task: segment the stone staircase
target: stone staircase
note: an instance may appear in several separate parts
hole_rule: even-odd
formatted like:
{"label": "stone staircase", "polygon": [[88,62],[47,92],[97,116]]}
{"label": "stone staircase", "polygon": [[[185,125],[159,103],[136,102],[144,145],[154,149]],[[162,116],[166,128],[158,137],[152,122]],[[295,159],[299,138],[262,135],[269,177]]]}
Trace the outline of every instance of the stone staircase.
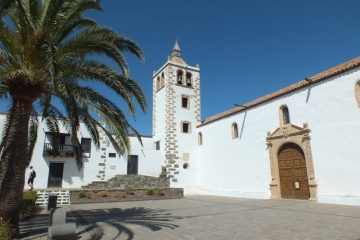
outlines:
{"label": "stone staircase", "polygon": [[94,181],[83,188],[100,189],[124,189],[130,187],[134,189],[158,188],[170,188],[170,182],[168,176],[162,175],[159,177],[155,177],[140,175],[117,175],[107,181]]}

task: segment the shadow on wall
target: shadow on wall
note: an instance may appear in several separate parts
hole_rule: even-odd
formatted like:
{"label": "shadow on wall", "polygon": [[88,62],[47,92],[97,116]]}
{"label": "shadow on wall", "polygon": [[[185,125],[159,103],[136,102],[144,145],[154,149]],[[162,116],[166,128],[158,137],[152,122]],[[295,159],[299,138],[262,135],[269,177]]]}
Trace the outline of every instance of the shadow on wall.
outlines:
{"label": "shadow on wall", "polygon": [[[73,177],[79,177],[82,181],[84,177],[84,165],[85,161],[83,161],[83,166],[79,169],[76,163],[75,159],[73,159],[74,163],[74,166],[72,167],[68,167],[64,168],[64,172],[63,181],[69,184],[69,185],[73,184],[72,176]],[[65,170],[68,173],[66,174],[65,175]],[[84,160],[87,158],[83,158]]]}
{"label": "shadow on wall", "polygon": [[241,140],[242,138],[244,128],[247,114],[247,110],[245,110],[245,111],[241,127],[239,139]]}
{"label": "shadow on wall", "polygon": [[307,104],[309,101],[309,99],[311,94],[312,86],[309,86],[307,89],[306,102]]}
{"label": "shadow on wall", "polygon": [[[77,232],[80,239],[82,235],[86,234],[85,239],[98,240],[103,238],[105,234],[113,233],[112,239],[117,239],[120,235],[129,240],[134,238],[136,234],[129,226],[134,225],[145,227],[153,231],[158,231],[164,228],[174,229],[179,226],[173,223],[174,220],[183,218],[173,216],[165,210],[152,209],[148,208],[130,208],[128,209],[112,208],[110,209],[76,210],[67,213],[67,222],[74,222],[77,226]],[[45,236],[47,235],[48,220],[48,215],[39,215],[20,224],[22,238],[36,239],[36,237]]]}

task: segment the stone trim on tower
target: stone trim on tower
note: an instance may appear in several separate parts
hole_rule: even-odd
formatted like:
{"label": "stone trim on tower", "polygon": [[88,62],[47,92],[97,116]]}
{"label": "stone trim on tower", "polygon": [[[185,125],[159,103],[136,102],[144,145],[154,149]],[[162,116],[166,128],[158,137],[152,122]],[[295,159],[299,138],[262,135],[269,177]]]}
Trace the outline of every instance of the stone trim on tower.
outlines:
{"label": "stone trim on tower", "polygon": [[165,108],[166,114],[166,126],[165,149],[165,154],[167,173],[172,182],[177,182],[176,176],[179,172],[178,167],[179,167],[178,162],[179,158],[177,134],[176,133],[177,126],[175,114],[176,114],[176,110],[175,106],[176,102],[175,89],[174,90],[176,75],[175,69],[172,67],[168,67],[168,83],[166,86],[166,110]]}

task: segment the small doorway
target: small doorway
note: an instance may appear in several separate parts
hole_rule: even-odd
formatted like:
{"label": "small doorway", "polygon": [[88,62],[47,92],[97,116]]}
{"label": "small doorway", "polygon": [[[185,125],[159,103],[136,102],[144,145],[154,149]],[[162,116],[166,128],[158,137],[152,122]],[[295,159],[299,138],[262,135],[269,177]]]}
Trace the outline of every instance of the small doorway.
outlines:
{"label": "small doorway", "polygon": [[48,189],[49,188],[60,188],[62,187],[63,173],[64,163],[50,163],[49,168]]}
{"label": "small doorway", "polygon": [[128,162],[127,173],[128,175],[131,174],[137,175],[138,173],[138,155],[129,155],[128,158]]}
{"label": "small doorway", "polygon": [[308,180],[307,173],[306,163],[303,151],[299,146],[293,143],[287,143],[280,148],[278,155],[278,159],[280,180],[281,198],[300,199],[310,199],[310,193]]}

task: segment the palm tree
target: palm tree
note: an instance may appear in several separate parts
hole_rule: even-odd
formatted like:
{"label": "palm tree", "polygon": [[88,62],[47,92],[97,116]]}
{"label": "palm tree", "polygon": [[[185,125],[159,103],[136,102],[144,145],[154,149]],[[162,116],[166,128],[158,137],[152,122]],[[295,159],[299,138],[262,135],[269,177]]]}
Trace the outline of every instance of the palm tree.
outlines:
{"label": "palm tree", "polygon": [[[85,17],[84,13],[90,10],[101,10],[99,0],[6,0],[6,6],[0,6],[0,46],[0,99],[6,98],[11,102],[11,106],[0,144],[0,215],[9,219],[13,237],[18,233],[18,220],[19,204],[23,191],[25,170],[29,163],[36,138],[38,115],[44,120],[51,131],[58,131],[59,120],[68,125],[72,141],[75,147],[75,158],[80,168],[82,164],[82,151],[77,135],[81,121],[85,124],[96,146],[99,146],[99,129],[103,130],[119,154],[123,154],[130,149],[128,137],[131,133],[139,136],[135,129],[128,122],[126,116],[117,105],[96,91],[88,82],[98,82],[105,85],[123,99],[126,104],[131,115],[135,116],[136,104],[145,112],[146,102],[144,94],[136,82],[129,77],[127,63],[122,53],[127,51],[143,60],[142,50],[133,41],[97,24],[94,20]],[[106,123],[106,127],[99,123],[97,115]],[[107,59],[115,63],[115,67],[109,66]],[[62,109],[53,103],[61,101]]]}

